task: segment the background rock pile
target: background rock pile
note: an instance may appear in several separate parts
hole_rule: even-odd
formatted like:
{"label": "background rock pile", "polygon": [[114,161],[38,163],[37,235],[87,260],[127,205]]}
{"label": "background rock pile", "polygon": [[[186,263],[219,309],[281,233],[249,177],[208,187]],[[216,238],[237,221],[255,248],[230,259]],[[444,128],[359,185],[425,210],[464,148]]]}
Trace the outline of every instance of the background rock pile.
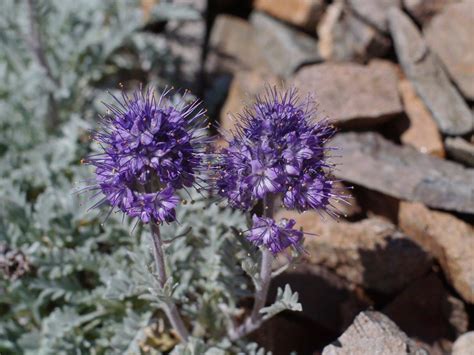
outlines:
{"label": "background rock pile", "polygon": [[338,205],[344,215],[338,222],[315,213],[298,214],[280,213],[296,219],[301,227],[317,236],[307,238],[308,254],[303,262],[280,276],[273,287],[289,282],[300,293],[304,315],[286,314],[268,323],[254,338],[276,354],[286,354],[295,349],[299,353],[348,354],[367,354],[367,348],[381,354],[444,354],[467,354],[474,349],[474,313],[474,230],[472,225],[474,210],[474,150],[473,122],[474,88],[474,0],[269,0],[241,1],[209,1],[207,10],[205,44],[200,55],[201,70],[196,72],[211,115],[224,129],[231,129],[243,104],[262,91],[266,83],[282,87],[294,84],[303,93],[316,93],[321,118],[328,116],[340,130],[331,144],[343,149],[336,174],[351,197],[351,206]]}

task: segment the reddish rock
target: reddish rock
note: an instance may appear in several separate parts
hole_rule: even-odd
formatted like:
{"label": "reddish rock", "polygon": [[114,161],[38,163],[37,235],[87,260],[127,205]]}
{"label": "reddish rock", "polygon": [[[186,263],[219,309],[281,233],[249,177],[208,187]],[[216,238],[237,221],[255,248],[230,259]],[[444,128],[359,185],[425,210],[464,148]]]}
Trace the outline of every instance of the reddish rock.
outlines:
{"label": "reddish rock", "polygon": [[325,14],[319,23],[317,29],[319,41],[318,45],[320,54],[325,60],[334,61],[349,61],[366,62],[369,58],[382,56],[390,49],[390,42],[391,41],[350,11],[350,10],[343,1],[336,1],[329,6]]}
{"label": "reddish rock", "polygon": [[434,348],[438,348],[441,353],[445,352],[449,352],[449,345],[455,338],[466,331],[468,326],[468,317],[463,302],[448,293],[443,284],[436,274],[432,273],[414,282],[383,309],[383,313],[396,323],[410,338],[429,344]]}
{"label": "reddish rock", "polygon": [[355,319],[352,325],[339,337],[335,343],[327,346],[323,349],[323,355],[365,355],[369,354],[392,355],[419,354],[426,353],[402,331],[397,326],[397,325],[386,316],[379,312],[367,311],[359,314]]}
{"label": "reddish rock", "polygon": [[305,232],[309,233],[304,244],[308,252],[307,260],[310,264],[326,267],[350,282],[382,293],[389,294],[401,289],[427,272],[431,266],[431,259],[420,247],[405,235],[397,230],[394,225],[381,218],[372,218],[353,223],[338,221],[328,218],[323,219],[318,212],[308,212],[301,214],[288,211],[281,211],[277,214],[277,218],[285,217],[295,219],[298,227],[302,227]]}
{"label": "reddish rock", "polygon": [[467,0],[460,3],[456,3],[448,5],[438,14],[434,17],[424,31],[425,37],[430,48],[436,53],[443,63],[449,74],[456,84],[462,93],[467,99],[474,100],[474,51],[473,47],[474,31],[474,2],[471,0]]}
{"label": "reddish rock", "polygon": [[255,0],[254,7],[259,10],[267,13],[281,20],[310,31],[315,31],[316,25],[324,11],[325,5],[325,0]]}
{"label": "reddish rock", "polygon": [[384,122],[402,112],[402,108],[397,89],[398,81],[396,67],[387,61],[375,60],[366,66],[352,63],[328,63],[306,66],[297,72],[293,83],[304,94],[309,93],[314,94],[318,102],[322,115],[327,117],[337,125],[365,127]]}
{"label": "reddish rock", "polygon": [[221,110],[220,118],[221,126],[225,131],[231,131],[238,119],[237,115],[242,113],[244,106],[254,102],[256,95],[264,93],[266,85],[276,85],[282,82],[279,79],[271,74],[267,74],[256,71],[240,71],[235,74],[233,79],[225,102]]}
{"label": "reddish rock", "polygon": [[445,153],[441,135],[435,122],[430,112],[416,92],[412,84],[407,80],[405,79],[399,82],[399,88],[405,112],[409,118],[410,124],[409,128],[402,134],[401,141],[405,144],[411,145],[423,153],[425,153],[440,157],[444,157]]}
{"label": "reddish rock", "polygon": [[474,304],[474,228],[466,223],[458,219],[454,216],[448,213],[430,210],[423,205],[418,203],[401,202],[399,210],[399,225],[402,230],[438,260],[448,280],[464,299],[464,300]]}

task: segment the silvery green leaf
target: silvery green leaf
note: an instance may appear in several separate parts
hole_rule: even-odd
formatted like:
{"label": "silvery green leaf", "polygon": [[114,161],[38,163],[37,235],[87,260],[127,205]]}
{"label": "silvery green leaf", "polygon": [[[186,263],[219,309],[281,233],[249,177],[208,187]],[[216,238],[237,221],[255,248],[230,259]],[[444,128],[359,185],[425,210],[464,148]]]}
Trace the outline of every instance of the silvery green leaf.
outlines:
{"label": "silvery green leaf", "polygon": [[298,293],[296,292],[293,293],[290,286],[287,284],[285,287],[284,291],[278,287],[276,299],[275,303],[270,306],[262,308],[260,311],[264,316],[264,320],[266,320],[281,312],[285,310],[298,311],[302,311],[302,305],[298,301]]}

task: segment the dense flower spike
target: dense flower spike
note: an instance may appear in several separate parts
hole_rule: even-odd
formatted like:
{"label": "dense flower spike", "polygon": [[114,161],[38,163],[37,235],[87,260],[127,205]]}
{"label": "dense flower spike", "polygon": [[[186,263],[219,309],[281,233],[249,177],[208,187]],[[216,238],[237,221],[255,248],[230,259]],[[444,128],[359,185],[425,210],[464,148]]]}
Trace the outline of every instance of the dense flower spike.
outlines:
{"label": "dense flower spike", "polygon": [[282,251],[288,247],[293,246],[299,249],[303,236],[303,232],[298,230],[293,229],[295,222],[293,219],[283,219],[277,224],[272,218],[262,217],[258,217],[254,214],[253,219],[253,224],[252,228],[249,232],[247,239],[257,246],[265,246],[275,255]]}
{"label": "dense flower spike", "polygon": [[265,97],[256,99],[256,103],[239,116],[233,137],[228,140],[229,145],[221,151],[216,171],[218,193],[228,199],[232,206],[245,210],[251,208],[254,202],[270,194],[281,194],[284,207],[301,211],[312,209],[330,210],[330,197],[334,196],[332,186],[333,182],[330,177],[332,165],[327,161],[325,143],[334,135],[334,128],[325,121],[314,121],[316,110],[314,103],[309,97],[301,103],[295,88],[280,94],[274,89],[268,89]]}
{"label": "dense flower spike", "polygon": [[131,217],[139,217],[142,222],[147,223],[151,221],[157,223],[170,222],[175,220],[175,208],[180,201],[175,193],[179,189],[189,187],[197,183],[197,175],[204,167],[204,148],[208,141],[203,110],[199,109],[199,102],[195,101],[190,104],[181,103],[173,106],[167,96],[169,91],[163,93],[157,101],[153,89],[139,90],[130,97],[123,93],[121,99],[115,98],[117,105],[106,105],[109,113],[104,119],[102,129],[94,135],[103,150],[99,155],[91,156],[88,162],[96,168],[96,184],[92,187],[100,190],[106,197],[100,202],[108,202],[113,208],[117,208]]}

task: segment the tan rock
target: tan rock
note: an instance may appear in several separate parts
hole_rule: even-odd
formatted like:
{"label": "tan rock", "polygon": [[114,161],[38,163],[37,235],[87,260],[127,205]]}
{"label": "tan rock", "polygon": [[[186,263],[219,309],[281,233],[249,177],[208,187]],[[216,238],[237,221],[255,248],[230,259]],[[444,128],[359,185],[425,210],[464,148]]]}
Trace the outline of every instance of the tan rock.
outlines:
{"label": "tan rock", "polygon": [[324,218],[317,212],[309,211],[302,214],[288,211],[281,211],[277,214],[276,219],[283,217],[296,219],[297,226],[302,228],[308,234],[304,244],[308,252],[307,262],[313,265],[318,265],[328,268],[341,277],[357,285],[386,294],[392,293],[401,289],[415,279],[426,273],[431,266],[430,257],[416,244],[405,235],[397,230],[395,226],[384,219],[378,218],[372,218],[353,223]]}
{"label": "tan rock", "polygon": [[206,63],[206,71],[209,73],[222,73],[220,72],[232,73],[241,70],[248,70],[253,69],[267,72],[270,71],[269,67],[258,46],[255,41],[255,31],[249,22],[237,17],[229,15],[219,15],[216,19],[213,25],[209,41],[209,54]]}
{"label": "tan rock", "polygon": [[242,113],[245,106],[254,102],[256,95],[264,93],[266,86],[278,85],[282,83],[278,78],[270,74],[257,71],[241,71],[236,73],[233,79],[225,102],[221,110],[220,119],[221,127],[226,131],[231,131],[238,119],[238,114]]}
{"label": "tan rock", "polygon": [[410,81],[404,79],[399,82],[399,89],[405,111],[410,121],[410,127],[401,135],[401,141],[416,148],[421,152],[444,158],[445,153],[441,135],[435,122],[430,112],[416,92]]}
{"label": "tan rock", "polygon": [[322,353],[324,355],[365,355],[369,354],[380,355],[403,355],[427,353],[422,351],[406,334],[397,327],[397,325],[386,316],[379,312],[367,311],[359,314],[355,319],[352,325],[338,338],[336,342],[325,347]]}
{"label": "tan rock", "polygon": [[398,83],[397,71],[395,66],[389,62],[380,60],[373,60],[366,66],[353,63],[326,63],[307,66],[298,71],[294,79],[294,85],[299,88],[302,94],[310,93],[315,95],[323,116],[326,116],[337,125],[364,127],[382,123],[402,112],[402,107],[397,89]]}
{"label": "tan rock", "polygon": [[470,331],[460,336],[455,342],[452,349],[452,355],[472,355],[472,351],[474,348],[474,331]]}
{"label": "tan rock", "polygon": [[470,0],[466,0],[460,3],[451,4],[445,7],[439,14],[434,17],[425,29],[424,33],[429,46],[439,57],[444,64],[449,74],[465,97],[474,101],[474,50],[473,46],[474,34],[474,1]]}
{"label": "tan rock", "polygon": [[253,6],[257,9],[265,12],[279,19],[299,27],[309,30],[314,31],[317,23],[324,11],[325,5],[324,0],[256,0]]}
{"label": "tan rock", "polygon": [[399,225],[402,230],[438,260],[448,280],[459,293],[463,299],[474,304],[474,228],[449,213],[434,211],[430,210],[420,203],[401,202],[399,209]]}

